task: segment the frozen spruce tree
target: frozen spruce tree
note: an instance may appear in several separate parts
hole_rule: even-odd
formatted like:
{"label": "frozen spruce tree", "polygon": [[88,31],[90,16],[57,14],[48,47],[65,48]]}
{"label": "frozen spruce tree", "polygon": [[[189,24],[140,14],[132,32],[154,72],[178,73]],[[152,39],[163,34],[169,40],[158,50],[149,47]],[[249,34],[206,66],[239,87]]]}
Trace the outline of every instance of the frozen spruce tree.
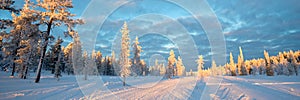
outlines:
{"label": "frozen spruce tree", "polygon": [[49,67],[51,69],[51,73],[54,74],[55,73],[55,69],[57,62],[59,58],[59,56],[58,58],[60,51],[61,53],[61,43],[64,41],[62,39],[58,38],[55,43],[55,44],[51,46],[50,51],[50,56],[49,54],[50,58],[48,64],[50,66],[46,66]]}
{"label": "frozen spruce tree", "polygon": [[118,62],[116,58],[115,53],[116,52],[112,51],[111,56],[111,63],[114,73],[114,75],[120,75],[120,74],[119,71],[120,73],[120,68],[118,64],[117,65]]}
{"label": "frozen spruce tree", "polygon": [[82,72],[84,66],[82,52],[82,46],[79,35],[77,35],[79,34],[75,32],[73,38],[72,55],[71,53],[72,57],[72,61],[73,69],[75,75],[82,75],[82,74],[83,70]]}
{"label": "frozen spruce tree", "polygon": [[153,67],[152,65],[150,69],[152,70],[150,70],[151,74],[151,75],[155,76],[159,76],[160,74],[160,64],[159,64],[157,59],[156,58],[155,63]]}
{"label": "frozen spruce tree", "polygon": [[96,52],[97,51],[93,50],[91,56],[88,58],[90,58],[89,61],[89,66],[90,70],[89,71],[89,75],[97,75],[98,74],[97,70],[96,61]]}
{"label": "frozen spruce tree", "polygon": [[182,62],[182,60],[180,56],[178,56],[178,59],[176,63],[176,75],[179,76],[183,76],[185,71],[185,68]]}
{"label": "frozen spruce tree", "polygon": [[99,70],[100,71],[100,75],[106,75],[106,71],[107,61],[107,56],[105,57],[103,57],[101,61],[101,65],[99,66],[101,66]]}
{"label": "frozen spruce tree", "polygon": [[283,54],[281,53],[283,52],[279,52],[278,57],[279,58],[279,62],[277,70],[277,75],[288,75],[287,64],[287,60],[285,59]]}
{"label": "frozen spruce tree", "polygon": [[212,76],[216,76],[218,72],[217,71],[217,66],[215,60],[213,60],[211,66],[211,74]]}
{"label": "frozen spruce tree", "polygon": [[101,69],[102,53],[99,51],[97,51],[95,60],[98,73],[98,75],[102,75],[101,72],[102,72]]}
{"label": "frozen spruce tree", "polygon": [[287,57],[288,55],[288,58],[287,59],[289,63],[288,66],[289,75],[294,75],[294,73],[297,77],[298,73],[298,69],[299,71],[298,67],[298,63],[294,53],[291,49],[288,53]]}
{"label": "frozen spruce tree", "polygon": [[19,74],[19,78],[27,79],[26,78],[28,70],[29,62],[30,64],[29,60],[30,62],[29,58],[30,60],[29,56],[30,56],[29,54],[31,46],[30,45],[28,42],[29,41],[21,41],[20,44],[21,46],[25,46],[24,47],[19,49],[17,53],[18,58],[19,59],[15,60],[15,64],[16,63],[20,66],[16,69],[20,69],[18,70]]}
{"label": "frozen spruce tree", "polygon": [[123,86],[125,86],[126,82],[125,82],[127,75],[128,77],[131,73],[130,66],[129,56],[130,56],[129,44],[130,46],[129,40],[130,42],[129,33],[128,27],[126,22],[124,22],[123,26],[120,32],[122,33],[121,48],[121,52],[119,60],[120,60],[120,68],[121,66],[120,74],[122,78],[123,76]]}
{"label": "frozen spruce tree", "polygon": [[[12,24],[13,28],[11,29],[9,34],[4,34],[5,40],[4,47],[5,47],[4,51],[6,55],[6,56],[12,64],[12,71],[11,76],[14,76],[16,69],[18,69],[19,74],[20,78],[26,78],[26,75],[28,67],[31,62],[30,62],[33,58],[34,52],[35,54],[36,47],[35,47],[39,38],[39,34],[40,32],[38,29],[38,24],[34,22],[36,21],[35,14],[37,13],[32,12],[29,2],[25,2],[24,6],[22,10],[18,16],[14,13],[12,13],[13,21],[12,19]],[[19,64],[19,68],[16,68],[16,64]]]}
{"label": "frozen spruce tree", "polygon": [[54,67],[54,77],[57,78],[58,81],[60,76],[61,78],[61,67],[60,69],[61,65],[62,53],[61,43],[64,41],[61,39],[59,37],[52,49],[54,59],[53,57],[53,59],[55,63],[53,64],[55,64]]}
{"label": "frozen spruce tree", "polygon": [[247,71],[245,66],[243,54],[242,49],[240,46],[239,49],[240,53],[238,57],[237,68],[238,66],[238,71],[239,75],[247,75]]}
{"label": "frozen spruce tree", "polygon": [[134,58],[132,60],[132,70],[135,75],[142,75],[142,69],[140,57],[140,53],[142,52],[142,48],[139,44],[138,37],[136,37],[134,42],[132,46],[133,46]]}
{"label": "frozen spruce tree", "polygon": [[203,77],[203,71],[204,65],[203,67],[204,63],[203,57],[201,54],[199,57],[198,55],[198,60],[196,60],[197,65],[198,63],[197,69],[198,67],[198,75],[200,78]]}
{"label": "frozen spruce tree", "polygon": [[230,67],[230,71],[232,76],[236,76],[237,75],[236,72],[236,65],[235,65],[233,56],[231,52],[230,53],[230,61],[229,65]]}
{"label": "frozen spruce tree", "polygon": [[61,69],[62,63],[61,65],[62,58],[62,54],[64,54],[60,51],[58,54],[58,59],[55,64],[55,73],[54,71],[55,79],[56,77],[59,82],[59,78],[63,75],[61,75]]}
{"label": "frozen spruce tree", "polygon": [[271,61],[268,53],[265,49],[264,52],[265,60],[266,72],[267,76],[274,76],[274,72],[272,67],[271,66]]}
{"label": "frozen spruce tree", "polygon": [[252,69],[253,71],[252,66],[250,60],[246,60],[245,62],[246,74],[251,75],[252,73]]}
{"label": "frozen spruce tree", "polygon": [[164,64],[161,64],[160,67],[159,72],[160,70],[160,76],[165,76],[166,72],[166,69]]}
{"label": "frozen spruce tree", "polygon": [[174,77],[175,72],[174,74],[175,68],[174,70],[174,65],[176,61],[175,55],[173,50],[171,50],[168,58],[168,64],[167,75],[170,80],[173,75]]}
{"label": "frozen spruce tree", "polygon": [[[3,55],[3,49],[2,51],[3,47],[2,49],[3,45],[3,38],[0,34],[0,61],[1,59],[0,63],[1,67],[3,65],[3,61],[4,57],[3,58],[4,53]],[[5,70],[3,66],[1,70],[4,71]]]}
{"label": "frozen spruce tree", "polygon": [[83,68],[84,80],[87,80],[88,73],[89,69],[88,62],[88,57],[89,59],[87,51],[84,51],[83,56],[83,61],[84,65],[83,63],[84,67]]}
{"label": "frozen spruce tree", "polygon": [[65,60],[64,58],[65,64],[65,69],[68,75],[73,74],[74,74],[73,70],[72,59],[72,54],[73,42],[70,43],[65,47],[63,51],[64,52],[64,56]]}
{"label": "frozen spruce tree", "polygon": [[[14,41],[13,41],[12,37],[14,38],[19,36],[13,36],[17,33],[14,33],[14,35],[10,34],[8,34],[11,30],[11,28],[14,28],[13,21],[11,19],[7,18],[0,18],[0,28],[1,46],[0,50],[1,52],[1,58],[3,58],[1,63],[0,63],[2,66],[2,63],[12,63],[9,65],[13,65],[13,70],[11,74],[11,76],[14,76],[15,71],[15,67],[16,65],[14,61],[17,53],[15,49],[16,49],[17,45],[18,44],[11,44],[8,42],[12,42],[19,43]],[[14,5],[15,1],[13,0],[0,0],[0,8],[1,14],[6,12],[13,13],[19,14],[20,9],[16,9]]]}
{"label": "frozen spruce tree", "polygon": [[73,36],[73,34],[75,30],[73,30],[73,27],[78,24],[83,24],[83,21],[79,19],[74,19],[75,14],[70,13],[70,9],[73,8],[72,0],[37,0],[35,6],[37,6],[35,10],[38,14],[37,15],[38,19],[40,23],[41,24],[46,26],[45,31],[43,35],[44,43],[42,47],[40,60],[39,61],[36,79],[34,83],[38,83],[40,81],[41,71],[44,60],[45,55],[47,48],[49,40],[49,38],[51,35],[51,31],[54,27],[58,27],[64,25],[66,28],[67,26],[67,31],[63,33],[67,36]]}

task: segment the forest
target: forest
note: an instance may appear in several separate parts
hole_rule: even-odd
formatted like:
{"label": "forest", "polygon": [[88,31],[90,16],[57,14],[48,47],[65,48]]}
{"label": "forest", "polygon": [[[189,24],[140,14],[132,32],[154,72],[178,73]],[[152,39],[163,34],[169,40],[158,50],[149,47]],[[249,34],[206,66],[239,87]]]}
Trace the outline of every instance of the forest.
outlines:
{"label": "forest", "polygon": [[[146,62],[141,57],[142,48],[140,45],[138,37],[135,38],[133,43],[129,43],[129,29],[125,21],[120,31],[122,34],[121,47],[121,52],[117,58],[113,50],[111,55],[102,55],[101,50],[94,50],[90,53],[82,49],[80,37],[74,27],[78,25],[84,24],[84,20],[75,18],[77,15],[71,13],[70,10],[73,6],[70,0],[55,1],[51,0],[37,0],[37,2],[33,2],[29,0],[25,0],[25,3],[22,9],[18,9],[14,7],[15,0],[1,0],[0,7],[1,10],[11,14],[12,19],[0,19],[0,29],[1,34],[0,39],[1,56],[0,54],[1,66],[1,70],[9,72],[11,77],[18,77],[23,79],[27,78],[28,74],[33,72],[37,74],[35,81],[37,83],[40,81],[41,71],[49,71],[58,79],[63,75],[60,73],[65,73],[69,75],[85,75],[85,80],[90,75],[117,76],[127,77],[128,76],[164,76],[170,79],[175,76],[197,76],[201,77],[208,76],[224,75],[233,76],[256,75],[265,75],[269,76],[280,75],[298,75],[300,60],[300,51],[286,51],[280,52],[275,56],[270,56],[266,50],[264,52],[264,58],[260,58],[245,60],[243,54],[242,47],[239,48],[240,52],[237,62],[235,62],[231,52],[230,54],[229,62],[224,65],[217,65],[213,59],[211,66],[204,66],[203,56],[201,54],[196,62],[198,70],[195,72],[192,70],[186,71],[181,58],[175,55],[173,50],[170,50],[167,65],[156,61],[154,66],[147,66]],[[53,35],[53,28],[61,28],[67,30],[64,32],[55,34],[63,34],[65,37],[61,37]],[[61,45],[66,37],[70,37],[74,40],[66,46]],[[132,58],[128,58],[131,51],[133,54]]]}

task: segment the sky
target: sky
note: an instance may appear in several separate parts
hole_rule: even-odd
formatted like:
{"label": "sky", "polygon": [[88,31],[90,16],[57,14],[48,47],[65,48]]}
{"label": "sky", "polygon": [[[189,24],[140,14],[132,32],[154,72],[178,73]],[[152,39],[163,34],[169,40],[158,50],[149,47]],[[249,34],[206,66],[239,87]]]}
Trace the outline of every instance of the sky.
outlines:
{"label": "sky", "polygon": [[[193,55],[189,55],[187,61],[183,61],[185,66],[192,66],[192,69],[196,69],[194,60],[197,58],[197,55],[203,55],[205,62],[205,66],[210,66],[214,52],[211,51],[210,39],[208,37],[207,32],[200,23],[196,20],[195,16],[203,16],[206,14],[194,15],[186,8],[196,8],[199,6],[183,7],[173,2],[162,0],[111,0],[97,4],[91,3],[91,0],[73,0],[74,7],[70,12],[77,14],[78,18],[82,18],[88,22],[97,22],[99,21],[98,17],[103,17],[104,23],[100,26],[96,27],[84,28],[87,30],[91,29],[97,35],[92,37],[88,36],[92,33],[79,33],[83,37],[89,37],[81,40],[85,42],[90,39],[96,42],[91,44],[87,41],[87,45],[91,45],[95,47],[96,50],[100,50],[103,54],[110,56],[112,50],[116,50],[117,54],[119,49],[112,49],[119,43],[120,29],[125,21],[129,23],[130,37],[132,42],[137,35],[143,50],[141,57],[146,60],[147,63],[151,65],[149,62],[156,58],[166,61],[171,49],[175,51],[176,56],[186,56],[185,53],[194,53],[188,49],[183,49],[190,46],[195,48],[197,54]],[[221,29],[220,35],[224,36],[226,51],[225,57],[228,62],[229,52],[232,52],[236,60],[239,53],[238,47],[241,46],[243,50],[244,58],[246,59],[259,58],[263,57],[263,51],[266,50],[272,55],[277,55],[280,51],[299,50],[300,48],[300,8],[298,0],[225,0],[199,0],[207,3],[219,22]],[[86,19],[83,17],[86,11],[95,13],[95,18],[90,18]],[[117,8],[105,15],[97,15],[97,13],[102,13],[109,10],[106,9],[113,7]],[[69,38],[65,38],[65,45],[72,40]],[[56,29],[52,34],[59,34],[60,29]],[[210,17],[214,17],[209,15],[207,19],[202,18],[201,20],[210,21]],[[181,30],[178,33],[171,34],[174,30]],[[2,17],[9,16],[7,14],[1,14],[0,16]],[[164,32],[171,33],[166,35]],[[181,31],[182,26],[184,30]]]}

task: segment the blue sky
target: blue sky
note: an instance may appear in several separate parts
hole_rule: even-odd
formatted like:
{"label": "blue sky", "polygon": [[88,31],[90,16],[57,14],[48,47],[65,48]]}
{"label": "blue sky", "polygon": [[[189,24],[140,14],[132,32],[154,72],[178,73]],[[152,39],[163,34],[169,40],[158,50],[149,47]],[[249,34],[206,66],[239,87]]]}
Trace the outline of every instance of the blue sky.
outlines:
{"label": "blue sky", "polygon": [[[300,50],[300,8],[298,0],[228,0],[224,1],[220,0],[206,0],[216,15],[221,24],[226,44],[226,53],[232,52],[234,57],[236,58],[238,54],[238,47],[240,46],[243,48],[244,58],[249,59],[263,57],[263,50],[269,51],[270,55],[276,55],[279,51]],[[130,22],[135,18],[147,14],[156,14],[166,16],[183,25],[195,43],[198,53],[199,54],[203,55],[206,61],[206,66],[210,66],[211,56],[211,47],[205,31],[200,26],[201,26],[189,12],[185,9],[171,2],[160,0],[135,0],[127,3],[114,10],[106,19],[101,28],[98,29],[95,47],[96,49],[101,51],[105,55],[110,55],[113,41],[120,34],[119,31],[124,21]],[[138,38],[143,48],[142,58],[148,60],[153,55],[157,54],[161,55],[167,59],[168,54],[171,49],[175,50],[176,55],[180,55],[176,44],[166,37],[162,36],[157,33],[147,34]],[[90,0],[74,0],[73,2],[75,7],[72,12],[80,16],[89,5]],[[158,23],[163,23],[168,26],[168,22],[164,22],[160,20],[156,22],[152,20],[144,19],[139,21],[144,24],[128,26],[132,32],[139,28],[148,28],[146,24],[156,25]],[[121,1],[127,1],[125,0],[115,0],[113,3],[117,4]],[[103,9],[94,9],[95,14],[96,13]],[[176,30],[176,27],[172,28],[168,28],[167,30]],[[98,6],[114,6],[112,5],[107,5],[103,4]],[[182,34],[176,34],[175,37],[180,37]],[[130,35],[132,41],[135,36]],[[66,39],[66,45],[69,39]],[[196,58],[196,55],[190,58]],[[161,30],[158,26],[157,30]],[[190,64],[183,63],[188,66]],[[1,14],[1,17],[6,16]],[[139,33],[131,33],[134,34],[141,34]],[[60,32],[59,30],[54,32]]]}
{"label": "blue sky", "polygon": [[[226,47],[226,53],[233,52],[233,56],[237,58],[239,45],[243,48],[243,52],[246,60],[247,59],[263,57],[263,50],[268,50],[271,55],[276,55],[279,51],[295,50],[299,50],[300,44],[300,13],[300,6],[297,5],[299,1],[295,0],[290,0],[286,1],[280,0],[255,0],[250,2],[246,0],[232,0],[228,1],[208,0],[208,3],[217,16],[222,26],[224,37],[225,35]],[[96,48],[98,48],[105,54],[109,54],[111,49],[111,41],[119,31],[124,21],[129,21],[137,16],[150,13],[162,14],[168,16],[181,23],[189,32],[196,44],[199,54],[203,55],[206,60],[206,66],[210,66],[211,56],[211,50],[208,38],[202,28],[196,27],[200,25],[188,12],[175,4],[161,0],[137,0],[124,5],[115,11],[108,17],[99,33],[97,40]],[[176,44],[173,43],[165,37],[155,34],[149,34],[139,38],[140,42],[143,48],[143,58],[148,59],[155,54],[160,54],[167,58],[169,50],[173,48],[178,56],[179,53],[176,48]],[[129,27],[130,30],[137,26]],[[141,25],[137,27],[144,27]],[[132,39],[135,37],[131,35]],[[133,34],[139,34],[138,32]]]}

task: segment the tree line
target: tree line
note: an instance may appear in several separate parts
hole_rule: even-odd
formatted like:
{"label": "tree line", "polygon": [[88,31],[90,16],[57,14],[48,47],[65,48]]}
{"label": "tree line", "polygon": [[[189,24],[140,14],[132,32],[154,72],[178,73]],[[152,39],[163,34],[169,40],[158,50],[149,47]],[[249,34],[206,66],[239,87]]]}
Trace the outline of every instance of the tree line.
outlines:
{"label": "tree line", "polygon": [[300,57],[300,51],[294,51],[290,50],[290,51],[279,52],[278,55],[274,56],[269,56],[269,54],[265,49],[264,52],[264,58],[260,58],[247,60],[244,60],[243,52],[241,47],[239,47],[240,53],[238,56],[238,60],[235,64],[234,58],[231,52],[230,51],[229,58],[229,62],[224,65],[217,66],[214,61],[212,61],[212,65],[209,69],[204,69],[203,64],[204,64],[203,57],[199,55],[199,58],[197,62],[198,64],[198,75],[199,77],[204,76],[209,76],[224,75],[235,76],[256,75],[265,75],[269,76],[280,75],[288,75],[286,76],[294,75],[298,75],[299,73]]}

